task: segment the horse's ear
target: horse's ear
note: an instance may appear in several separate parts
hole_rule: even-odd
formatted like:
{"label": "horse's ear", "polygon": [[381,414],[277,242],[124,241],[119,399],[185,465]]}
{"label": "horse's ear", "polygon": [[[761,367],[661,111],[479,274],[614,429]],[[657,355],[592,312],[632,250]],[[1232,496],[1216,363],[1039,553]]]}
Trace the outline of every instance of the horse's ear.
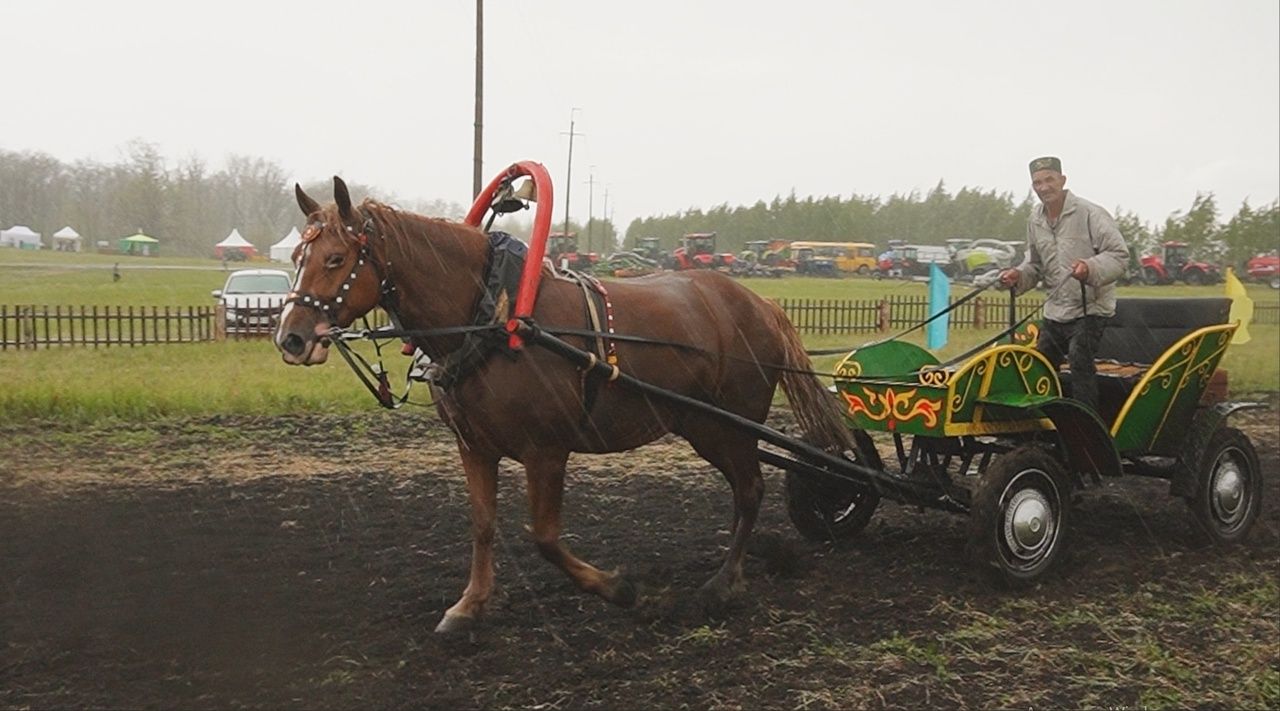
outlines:
{"label": "horse's ear", "polygon": [[295,183],[295,195],[299,206],[304,215],[308,217],[318,211],[319,207],[318,203],[307,195],[298,183]]}
{"label": "horse's ear", "polygon": [[347,187],[344,181],[338,176],[334,176],[334,194],[335,202],[338,208],[340,217],[344,220],[350,220],[353,213],[350,195]]}

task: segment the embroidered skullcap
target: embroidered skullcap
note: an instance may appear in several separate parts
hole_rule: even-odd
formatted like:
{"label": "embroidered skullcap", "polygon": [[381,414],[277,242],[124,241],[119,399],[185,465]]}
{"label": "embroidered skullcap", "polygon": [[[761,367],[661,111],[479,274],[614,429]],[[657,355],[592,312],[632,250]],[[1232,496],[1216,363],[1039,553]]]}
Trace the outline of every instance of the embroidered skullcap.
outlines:
{"label": "embroidered skullcap", "polygon": [[1059,158],[1054,156],[1045,156],[1034,159],[1030,162],[1029,167],[1030,173],[1034,173],[1041,170],[1051,170],[1060,173],[1062,172],[1061,162]]}

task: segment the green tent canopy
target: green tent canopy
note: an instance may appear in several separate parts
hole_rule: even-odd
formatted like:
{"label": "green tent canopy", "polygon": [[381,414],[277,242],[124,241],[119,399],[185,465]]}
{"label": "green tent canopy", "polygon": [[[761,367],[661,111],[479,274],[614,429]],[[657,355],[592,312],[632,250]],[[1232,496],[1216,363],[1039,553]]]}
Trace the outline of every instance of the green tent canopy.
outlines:
{"label": "green tent canopy", "polygon": [[123,254],[147,256],[156,256],[158,253],[158,247],[159,241],[140,232],[135,235],[118,240],[119,251]]}

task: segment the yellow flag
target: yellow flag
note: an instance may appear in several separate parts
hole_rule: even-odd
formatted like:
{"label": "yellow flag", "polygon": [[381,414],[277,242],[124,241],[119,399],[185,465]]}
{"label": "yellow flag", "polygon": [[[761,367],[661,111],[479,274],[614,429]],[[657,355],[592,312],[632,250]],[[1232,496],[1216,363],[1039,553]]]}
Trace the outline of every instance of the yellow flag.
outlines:
{"label": "yellow flag", "polygon": [[1227,267],[1225,277],[1225,295],[1233,300],[1229,316],[1230,321],[1238,320],[1240,324],[1231,341],[1232,344],[1243,344],[1249,342],[1251,338],[1247,330],[1247,325],[1251,321],[1254,309],[1254,303],[1247,295],[1244,286],[1236,276],[1232,267]]}

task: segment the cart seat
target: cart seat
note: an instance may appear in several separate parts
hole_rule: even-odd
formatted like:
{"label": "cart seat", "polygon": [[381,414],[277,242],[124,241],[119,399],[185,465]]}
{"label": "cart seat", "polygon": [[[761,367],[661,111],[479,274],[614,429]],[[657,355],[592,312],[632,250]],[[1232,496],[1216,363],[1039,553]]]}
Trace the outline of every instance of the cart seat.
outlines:
{"label": "cart seat", "polygon": [[1128,363],[1151,364],[1180,339],[1199,328],[1227,323],[1232,300],[1226,297],[1202,298],[1122,298],[1117,300],[1115,317],[1110,320],[1105,329],[1096,355],[1096,359]]}
{"label": "cart seat", "polygon": [[[1122,298],[1117,300],[1116,315],[1106,325],[1095,358],[1098,363],[1099,414],[1105,423],[1112,424],[1130,393],[1151,364],[1182,338],[1198,329],[1227,322],[1232,301],[1226,297],[1201,298]],[[1071,391],[1071,375],[1068,369],[1061,374],[1063,393],[1069,395]]]}

